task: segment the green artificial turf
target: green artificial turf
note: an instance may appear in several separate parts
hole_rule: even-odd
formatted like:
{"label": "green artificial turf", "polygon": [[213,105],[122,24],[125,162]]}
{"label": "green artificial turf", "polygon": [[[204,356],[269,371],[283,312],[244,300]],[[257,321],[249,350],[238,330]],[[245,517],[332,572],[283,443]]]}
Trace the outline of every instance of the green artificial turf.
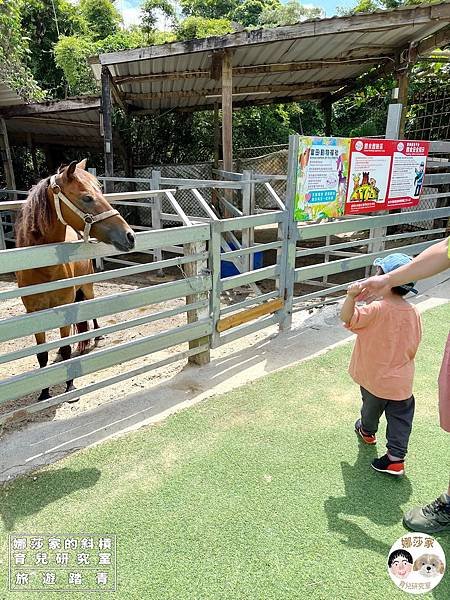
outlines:
{"label": "green artificial turf", "polygon": [[[230,599],[392,600],[409,597],[390,582],[386,567],[387,554],[394,541],[405,533],[401,523],[403,510],[432,500],[447,487],[449,468],[449,436],[438,427],[437,377],[450,319],[450,304],[424,314],[424,337],[417,359],[416,393],[417,409],[405,478],[397,479],[375,472],[369,466],[377,449],[360,446],[352,428],[359,410],[359,392],[346,373],[352,344],[342,346],[312,360],[274,374],[183,411],[159,424],[78,453],[31,476],[23,477],[0,490],[1,531],[0,598],[105,598],[105,593],[7,593],[7,533],[116,533],[118,550],[118,591],[111,597],[123,600],[209,600]],[[444,579],[435,590],[423,598],[450,599],[450,566]],[[450,535],[436,535],[450,561]],[[379,432],[378,453],[384,453],[384,424]]]}

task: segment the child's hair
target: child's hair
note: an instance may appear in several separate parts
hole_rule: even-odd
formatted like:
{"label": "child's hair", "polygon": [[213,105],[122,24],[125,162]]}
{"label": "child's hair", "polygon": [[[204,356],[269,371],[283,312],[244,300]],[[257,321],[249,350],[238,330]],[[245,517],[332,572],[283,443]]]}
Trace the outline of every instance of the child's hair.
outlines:
{"label": "child's hair", "polygon": [[410,291],[400,286],[396,286],[396,287],[391,288],[392,293],[399,296],[403,296],[402,297],[408,294],[409,292]]}
{"label": "child's hair", "polygon": [[[392,293],[394,294],[402,297],[408,294],[410,290],[407,289],[401,286],[396,286],[392,288],[391,289]],[[378,270],[381,274],[385,274],[381,266],[377,265],[377,272]]]}
{"label": "child's hair", "polygon": [[413,564],[413,559],[411,554],[406,550],[401,549],[397,549],[391,553],[388,559],[388,564],[389,568],[391,567],[394,560],[400,557],[402,557],[406,559],[410,564]]}

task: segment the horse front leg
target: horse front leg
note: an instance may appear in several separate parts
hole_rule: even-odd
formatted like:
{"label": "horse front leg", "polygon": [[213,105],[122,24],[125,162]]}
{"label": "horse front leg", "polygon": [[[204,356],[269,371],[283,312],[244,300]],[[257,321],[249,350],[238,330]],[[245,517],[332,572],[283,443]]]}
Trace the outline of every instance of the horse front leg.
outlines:
{"label": "horse front leg", "polygon": [[[48,363],[48,351],[43,352],[37,352],[37,358],[40,368],[46,367]],[[51,398],[49,391],[49,387],[42,389],[40,394],[37,401],[42,401]],[[37,345],[44,344],[46,340],[45,332],[35,334],[35,337]]]}
{"label": "horse front leg", "polygon": [[[60,354],[63,361],[67,360],[71,358],[71,344],[64,345],[60,349]],[[69,336],[71,331],[71,325],[60,328],[61,339],[65,338]],[[71,380],[66,381],[66,388],[65,393],[76,389],[73,383],[73,379],[69,379]],[[66,401],[72,403],[76,402],[80,399],[76,397]]]}

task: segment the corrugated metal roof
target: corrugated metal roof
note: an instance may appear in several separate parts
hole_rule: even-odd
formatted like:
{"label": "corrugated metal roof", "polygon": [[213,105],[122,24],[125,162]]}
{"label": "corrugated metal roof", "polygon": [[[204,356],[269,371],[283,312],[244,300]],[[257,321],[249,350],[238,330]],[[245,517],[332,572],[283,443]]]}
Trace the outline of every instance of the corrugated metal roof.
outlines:
{"label": "corrugated metal roof", "polygon": [[0,82],[0,107],[5,106],[11,106],[15,105],[24,104],[24,100],[9,86],[5,82]]}
{"label": "corrugated metal roof", "polygon": [[31,134],[34,144],[50,143],[55,144],[61,144],[72,146],[102,147],[103,141],[100,131],[100,117],[99,113],[100,101],[98,97],[78,97],[60,101],[38,103],[0,109],[0,116],[4,116],[11,144],[28,144]]}
{"label": "corrugated metal roof", "polygon": [[322,98],[349,85],[375,65],[392,65],[401,50],[448,29],[450,38],[450,1],[438,4],[406,6],[390,11],[306,21],[294,25],[238,32],[224,36],[173,43],[127,51],[103,54],[90,62],[96,76],[100,81],[102,65],[108,68],[121,98],[132,110],[156,112],[173,109],[196,110],[212,107],[216,101],[220,101],[221,81],[212,77],[213,55],[227,49],[232,52],[234,104],[260,104],[306,98]]}

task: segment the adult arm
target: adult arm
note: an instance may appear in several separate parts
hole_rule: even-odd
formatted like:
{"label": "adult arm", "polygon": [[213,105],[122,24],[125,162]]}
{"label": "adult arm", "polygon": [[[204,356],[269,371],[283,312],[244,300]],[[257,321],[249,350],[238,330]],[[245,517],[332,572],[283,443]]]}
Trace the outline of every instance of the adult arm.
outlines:
{"label": "adult arm", "polygon": [[450,267],[450,260],[448,253],[449,238],[447,238],[431,246],[414,258],[412,262],[391,272],[392,273],[372,277],[358,283],[363,289],[357,300],[362,300],[371,301],[386,294],[390,288],[430,277],[445,270]]}

